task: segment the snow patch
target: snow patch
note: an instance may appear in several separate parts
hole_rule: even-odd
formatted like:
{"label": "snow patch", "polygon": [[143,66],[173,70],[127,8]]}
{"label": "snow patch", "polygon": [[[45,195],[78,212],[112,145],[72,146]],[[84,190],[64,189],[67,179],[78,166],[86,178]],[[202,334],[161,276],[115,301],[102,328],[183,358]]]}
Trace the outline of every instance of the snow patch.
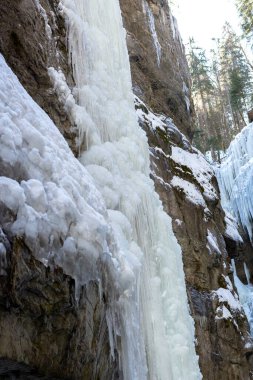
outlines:
{"label": "snow patch", "polygon": [[195,185],[179,177],[175,176],[174,176],[170,184],[174,187],[181,189],[184,193],[186,197],[190,202],[203,207],[203,208],[207,207],[203,197],[200,192],[196,187]]}
{"label": "snow patch", "polygon": [[210,165],[206,162],[205,158],[199,151],[195,150],[193,153],[186,151],[179,147],[172,147],[172,159],[177,163],[184,166],[188,167],[191,171],[199,184],[203,189],[203,195],[205,199],[213,201],[218,199],[217,193],[214,187],[211,182],[214,175],[214,171]]}
{"label": "snow patch", "polygon": [[235,294],[233,295],[230,289],[220,288],[212,293],[215,295],[217,295],[220,303],[225,303],[229,306],[230,310],[239,311],[241,312],[242,308],[242,307],[241,303],[240,303],[237,295]]}
{"label": "snow patch", "polygon": [[238,227],[237,223],[235,219],[229,212],[225,210],[225,219],[226,227],[225,234],[233,240],[242,244],[243,240],[238,231]]}

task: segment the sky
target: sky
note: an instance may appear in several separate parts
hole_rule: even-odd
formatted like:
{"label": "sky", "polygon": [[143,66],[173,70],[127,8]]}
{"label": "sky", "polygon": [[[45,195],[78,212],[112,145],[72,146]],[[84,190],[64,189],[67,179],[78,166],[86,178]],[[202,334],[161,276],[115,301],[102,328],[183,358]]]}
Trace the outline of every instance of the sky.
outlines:
{"label": "sky", "polygon": [[208,50],[214,47],[214,43],[211,39],[220,37],[222,32],[222,27],[227,20],[230,23],[235,31],[241,35],[240,22],[235,4],[235,0],[174,0],[173,13],[178,20],[179,30],[184,42],[187,43],[190,37],[194,37],[198,45],[203,48]]}

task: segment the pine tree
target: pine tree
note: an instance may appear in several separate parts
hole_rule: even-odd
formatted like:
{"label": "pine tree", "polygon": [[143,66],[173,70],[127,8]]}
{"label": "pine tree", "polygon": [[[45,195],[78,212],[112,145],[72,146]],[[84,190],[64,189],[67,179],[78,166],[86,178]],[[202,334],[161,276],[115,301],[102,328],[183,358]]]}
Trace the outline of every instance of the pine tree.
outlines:
{"label": "pine tree", "polygon": [[223,34],[221,46],[221,60],[223,84],[227,89],[229,103],[231,108],[230,112],[232,116],[234,127],[238,133],[245,124],[246,114],[248,109],[251,108],[252,88],[252,70],[246,58],[242,48],[240,38],[235,33],[229,23],[226,23],[223,30]]}
{"label": "pine tree", "polygon": [[221,106],[218,100],[218,93],[211,65],[207,58],[204,50],[196,46],[195,42],[192,38],[190,42],[189,63],[192,80],[192,89],[193,95],[197,118],[197,122],[194,141],[197,147],[204,152],[208,151],[212,152],[213,159],[216,159],[216,152],[223,149],[223,142],[221,134],[220,121],[222,118]]}
{"label": "pine tree", "polygon": [[216,47],[212,52],[212,57],[208,59],[204,50],[197,46],[193,39],[190,40],[188,58],[192,80],[192,90],[197,118],[194,142],[200,150],[204,152],[208,151],[212,152],[213,159],[217,159],[221,150],[225,150],[228,146],[234,135],[238,133],[245,125],[247,110],[252,108],[252,68],[248,61],[242,48],[240,39],[235,33],[227,22],[224,27],[222,38],[216,40]]}

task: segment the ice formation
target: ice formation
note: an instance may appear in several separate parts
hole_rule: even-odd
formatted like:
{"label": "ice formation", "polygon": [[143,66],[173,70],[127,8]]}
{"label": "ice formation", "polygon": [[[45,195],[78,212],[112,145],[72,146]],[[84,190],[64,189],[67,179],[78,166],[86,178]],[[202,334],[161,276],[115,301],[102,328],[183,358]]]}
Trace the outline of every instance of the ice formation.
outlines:
{"label": "ice formation", "polygon": [[148,19],[148,23],[151,35],[153,40],[153,44],[155,49],[157,58],[157,63],[159,67],[161,62],[162,49],[159,41],[158,38],[155,25],[155,21],[153,13],[147,1],[145,0],[143,0],[143,9],[144,11],[147,15]]}
{"label": "ice formation", "polygon": [[253,223],[253,199],[252,195],[253,179],[253,124],[248,124],[235,138],[229,146],[226,157],[223,160],[221,166],[217,170],[217,176],[221,193],[222,205],[232,213],[247,232],[253,243],[253,233],[252,229]]}
{"label": "ice formation", "polygon": [[[124,379],[135,380],[150,379],[154,380],[181,379],[201,379],[194,344],[194,329],[193,322],[189,314],[180,249],[173,234],[170,219],[163,211],[161,203],[154,189],[154,185],[149,176],[149,153],[146,136],[138,125],[131,86],[130,69],[125,37],[118,0],[108,0],[105,7],[103,0],[64,0],[62,9],[66,16],[68,31],[69,48],[76,86],[74,94],[78,107],[82,109],[86,119],[80,117],[72,106],[72,115],[80,132],[80,147],[85,146],[80,152],[80,160],[90,173],[104,198],[117,245],[121,253],[118,269],[121,274],[124,287],[118,305],[122,346],[122,355],[121,360]],[[115,322],[113,316],[108,316],[108,325],[115,334]]]}
{"label": "ice formation", "polygon": [[[221,165],[216,170],[218,180],[221,193],[222,204],[226,212],[226,232],[231,238],[240,243],[242,239],[236,230],[236,222],[232,220],[234,216],[238,222],[248,234],[253,243],[253,236],[252,225],[253,219],[253,200],[252,196],[253,176],[253,124],[248,124],[235,138],[230,145],[223,160]],[[239,295],[240,301],[243,306],[244,310],[249,322],[251,330],[251,334],[253,334],[253,287],[249,280],[249,275],[247,285],[243,284],[237,276],[235,264],[233,262],[235,284]],[[247,276],[247,267],[245,272]],[[233,215],[229,215],[229,211]]]}
{"label": "ice formation", "polygon": [[235,264],[233,259],[234,280],[239,296],[240,302],[242,305],[248,320],[250,327],[251,336],[253,336],[253,286],[248,279],[248,284],[246,285],[242,283],[237,275]]}
{"label": "ice formation", "polygon": [[[1,216],[1,222],[6,230],[16,236],[23,236],[27,245],[46,266],[53,262],[63,267],[66,273],[71,275],[76,280],[76,284],[84,284],[92,279],[98,279],[97,263],[105,254],[112,255],[113,249],[113,239],[110,226],[107,220],[107,212],[102,196],[96,188],[93,180],[88,172],[73,155],[69,147],[57,128],[46,114],[33,100],[27,93],[7,65],[4,58],[0,55],[0,152],[0,166],[2,175],[0,179],[0,196],[1,208],[6,211]],[[4,261],[5,250],[0,246],[0,260]],[[8,219],[8,215],[12,215],[13,223]],[[82,270],[86,266],[88,270]]]}

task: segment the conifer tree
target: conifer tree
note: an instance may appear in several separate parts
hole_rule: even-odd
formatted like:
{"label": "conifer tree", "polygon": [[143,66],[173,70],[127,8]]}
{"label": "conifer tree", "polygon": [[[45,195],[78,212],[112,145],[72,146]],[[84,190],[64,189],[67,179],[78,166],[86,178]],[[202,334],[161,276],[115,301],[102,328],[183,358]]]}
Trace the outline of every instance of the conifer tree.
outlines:
{"label": "conifer tree", "polygon": [[230,25],[227,22],[224,27],[222,38],[216,40],[216,48],[212,50],[212,57],[207,58],[205,51],[197,46],[193,39],[190,40],[188,57],[192,81],[192,90],[197,118],[194,142],[202,152],[211,151],[213,159],[217,159],[221,150],[225,150],[228,146],[234,135],[238,133],[245,125],[247,111],[252,107],[252,68],[248,61],[242,48],[240,39],[234,32]]}
{"label": "conifer tree", "polygon": [[222,119],[220,110],[221,108],[218,99],[217,90],[210,64],[203,49],[197,47],[193,39],[190,40],[189,63],[192,80],[192,90],[195,106],[197,118],[197,124],[195,134],[194,142],[198,148],[204,152],[210,150],[212,153],[213,159],[216,159],[215,152],[221,150],[223,144],[221,135],[220,120]]}
{"label": "conifer tree", "polygon": [[223,82],[228,89],[228,93],[232,116],[234,124],[234,128],[239,132],[245,124],[246,114],[248,109],[251,108],[252,92],[252,70],[248,63],[242,48],[240,38],[235,33],[229,23],[226,23],[224,27],[221,45],[221,56],[222,76]]}

